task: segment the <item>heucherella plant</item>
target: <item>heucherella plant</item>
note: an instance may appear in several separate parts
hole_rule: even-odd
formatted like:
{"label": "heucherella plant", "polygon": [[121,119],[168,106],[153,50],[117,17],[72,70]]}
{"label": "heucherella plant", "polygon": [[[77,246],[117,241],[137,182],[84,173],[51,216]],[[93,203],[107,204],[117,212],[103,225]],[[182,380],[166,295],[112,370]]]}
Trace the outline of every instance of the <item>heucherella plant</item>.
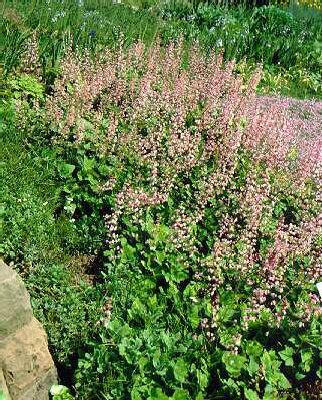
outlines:
{"label": "heucherella plant", "polygon": [[104,255],[110,300],[99,340],[79,363],[77,389],[87,398],[96,398],[95,393],[103,393],[106,398],[157,399],[203,399],[216,394],[230,398],[265,399],[282,398],[303,380],[318,376],[319,342],[321,307],[315,286],[321,277],[321,180],[320,103],[297,103],[255,96],[255,89],[261,77],[260,66],[247,82],[236,72],[233,60],[224,64],[222,54],[205,55],[197,44],[189,49],[180,41],[163,48],[158,42],[148,49],[140,41],[131,47],[107,50],[97,58],[69,53],[64,61],[51,93],[45,100],[45,112],[36,109],[25,114],[22,102],[20,122],[28,129],[28,118],[37,118],[39,128],[59,150],[65,160],[58,172],[65,181],[66,201],[65,208],[81,231],[96,235],[97,225],[104,227],[104,242],[100,249]]}

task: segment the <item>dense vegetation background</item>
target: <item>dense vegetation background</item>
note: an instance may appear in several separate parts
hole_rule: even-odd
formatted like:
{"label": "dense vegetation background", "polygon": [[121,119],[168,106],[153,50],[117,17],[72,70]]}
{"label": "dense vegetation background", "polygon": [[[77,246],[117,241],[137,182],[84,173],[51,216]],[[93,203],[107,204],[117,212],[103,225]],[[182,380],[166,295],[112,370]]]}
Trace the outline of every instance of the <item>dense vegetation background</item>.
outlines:
{"label": "dense vegetation background", "polygon": [[321,4],[317,1],[281,2],[226,2],[133,0],[123,1],[6,1],[1,2],[1,84],[0,121],[1,143],[1,255],[19,271],[30,291],[35,312],[46,328],[50,345],[64,387],[53,388],[53,399],[210,399],[312,399],[321,392],[321,301],[315,284],[321,279],[321,230],[322,30]]}

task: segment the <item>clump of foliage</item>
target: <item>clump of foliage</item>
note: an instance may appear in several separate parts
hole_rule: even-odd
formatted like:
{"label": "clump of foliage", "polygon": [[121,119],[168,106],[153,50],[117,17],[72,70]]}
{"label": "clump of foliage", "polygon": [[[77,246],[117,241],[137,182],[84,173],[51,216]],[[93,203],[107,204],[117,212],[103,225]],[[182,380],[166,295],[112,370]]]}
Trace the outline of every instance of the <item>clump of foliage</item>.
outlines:
{"label": "clump of foliage", "polygon": [[[188,40],[198,39],[206,48],[217,49],[221,48],[224,52],[226,58],[240,61],[246,58],[249,62],[261,62],[264,66],[265,74],[276,79],[281,75],[284,79],[283,86],[278,88],[280,92],[291,93],[301,97],[309,95],[319,97],[322,91],[321,70],[322,16],[320,12],[305,12],[298,8],[291,8],[287,9],[272,5],[252,8],[238,7],[224,7],[216,6],[211,3],[201,3],[195,8],[188,2],[172,2],[164,4],[160,12],[162,17],[167,23],[167,27],[163,33],[165,37],[181,34]],[[265,88],[273,90],[277,86],[272,79]],[[298,91],[297,86],[302,88]]]}
{"label": "clump of foliage", "polygon": [[96,336],[92,341],[85,333],[84,354],[80,356],[74,381],[77,397],[87,399],[203,399],[216,396],[252,399],[298,398],[302,384],[315,382],[322,375],[319,368],[321,325],[321,309],[315,285],[321,276],[321,222],[319,191],[321,167],[318,153],[307,166],[300,149],[312,149],[319,139],[303,138],[294,142],[294,132],[287,118],[287,109],[255,97],[255,88],[261,76],[260,68],[246,82],[236,69],[234,62],[224,63],[221,54],[205,56],[198,45],[189,50],[180,41],[163,47],[158,43],[147,49],[140,41],[128,49],[107,50],[94,59],[70,52],[62,63],[60,72],[43,108],[30,109],[26,103],[17,103],[19,121],[27,136],[35,138],[31,121],[37,121],[37,136],[46,138],[59,152],[62,161],[57,170],[64,183],[62,194],[63,207],[81,237],[87,237],[90,251],[103,254],[102,278],[105,293],[104,314],[95,328]]}
{"label": "clump of foliage", "polygon": [[[28,272],[27,287],[32,295],[32,305],[38,318],[43,321],[44,327],[49,334],[49,344],[58,366],[66,374],[71,374],[79,356],[86,348],[87,343],[98,336],[100,324],[104,317],[104,305],[107,300],[104,287],[99,283],[90,282],[85,273],[81,275],[82,262],[75,263],[75,268],[71,261],[64,266],[58,264],[40,265]],[[62,376],[65,383],[70,383],[68,376]]]}
{"label": "clump of foliage", "polygon": [[[240,58],[247,56],[268,65],[277,64],[288,68],[312,53],[310,48],[315,41],[319,41],[321,37],[321,29],[318,19],[298,17],[290,11],[274,6],[265,6],[249,10],[242,8],[224,8],[216,7],[210,4],[202,4],[195,9],[189,7],[189,3],[169,3],[162,11],[163,18],[175,21],[189,22],[192,32],[201,32],[202,41],[216,47],[221,46],[229,57]],[[317,59],[312,58],[305,60],[313,71],[317,68]],[[190,33],[187,26],[187,33]]]}

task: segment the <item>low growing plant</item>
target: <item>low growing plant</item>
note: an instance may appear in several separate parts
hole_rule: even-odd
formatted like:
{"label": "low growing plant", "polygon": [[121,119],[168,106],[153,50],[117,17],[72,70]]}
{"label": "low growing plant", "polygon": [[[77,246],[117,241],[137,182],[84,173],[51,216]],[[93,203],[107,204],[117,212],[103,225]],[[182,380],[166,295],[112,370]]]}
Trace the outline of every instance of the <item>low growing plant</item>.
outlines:
{"label": "low growing plant", "polygon": [[[99,337],[87,341],[87,350],[79,361],[74,383],[80,399],[203,399],[215,397],[258,399],[295,398],[300,395],[302,384],[315,382],[321,374],[319,367],[321,324],[321,309],[314,285],[321,276],[319,247],[321,243],[321,221],[319,191],[321,167],[318,137],[320,104],[306,103],[303,116],[293,103],[278,99],[257,98],[254,91],[262,73],[259,68],[246,83],[236,70],[234,62],[223,63],[221,54],[205,57],[197,45],[187,51],[181,42],[163,48],[158,43],[148,49],[140,42],[128,49],[108,50],[97,59],[69,54],[62,64],[61,72],[43,110],[36,111],[39,127],[59,150],[64,163],[58,168],[65,185],[64,207],[80,233],[98,231],[96,250],[104,252],[103,276],[106,289],[105,316],[98,324]],[[19,110],[22,124],[28,126],[28,113],[23,105]],[[311,137],[300,136],[304,129],[311,133]]]}

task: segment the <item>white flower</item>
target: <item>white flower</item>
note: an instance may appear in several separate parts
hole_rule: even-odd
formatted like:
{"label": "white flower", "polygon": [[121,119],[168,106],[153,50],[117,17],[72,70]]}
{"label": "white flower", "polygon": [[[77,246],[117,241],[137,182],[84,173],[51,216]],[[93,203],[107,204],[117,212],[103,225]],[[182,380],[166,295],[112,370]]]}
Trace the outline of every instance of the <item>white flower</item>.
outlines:
{"label": "white flower", "polygon": [[316,284],[319,294],[321,298],[322,301],[322,281],[320,282],[319,282]]}
{"label": "white flower", "polygon": [[66,393],[66,387],[62,385],[53,385],[50,389],[50,394],[54,396],[55,395],[59,395],[64,393],[65,391]]}
{"label": "white flower", "polygon": [[52,22],[55,22],[53,23],[58,22],[56,21],[60,18],[62,18],[66,15],[65,11],[59,11],[61,12],[57,12],[52,18]]}
{"label": "white flower", "polygon": [[223,46],[223,42],[221,38],[217,40],[216,44],[218,47],[222,47]]}

